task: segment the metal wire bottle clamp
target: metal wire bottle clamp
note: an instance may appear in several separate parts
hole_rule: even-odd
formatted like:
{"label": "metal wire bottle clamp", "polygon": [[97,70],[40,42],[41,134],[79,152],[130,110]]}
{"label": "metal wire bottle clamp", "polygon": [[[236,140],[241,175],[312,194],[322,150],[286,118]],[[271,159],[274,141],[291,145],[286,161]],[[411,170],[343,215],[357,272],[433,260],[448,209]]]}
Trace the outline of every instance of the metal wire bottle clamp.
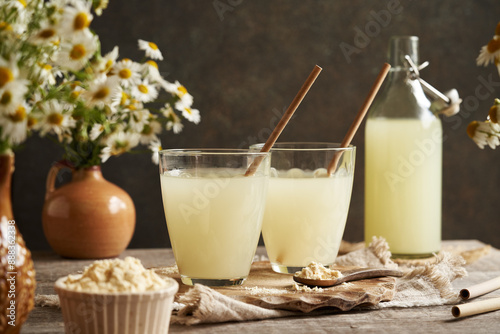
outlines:
{"label": "metal wire bottle clamp", "polygon": [[418,80],[420,83],[424,91],[429,95],[441,101],[434,101],[433,103],[435,107],[436,113],[443,114],[447,116],[451,116],[457,113],[460,109],[459,105],[463,101],[459,97],[458,93],[455,88],[445,93],[442,93],[420,77],[420,71],[429,65],[427,61],[418,66],[414,63],[409,55],[405,55],[405,58],[409,65],[409,78],[412,80]]}

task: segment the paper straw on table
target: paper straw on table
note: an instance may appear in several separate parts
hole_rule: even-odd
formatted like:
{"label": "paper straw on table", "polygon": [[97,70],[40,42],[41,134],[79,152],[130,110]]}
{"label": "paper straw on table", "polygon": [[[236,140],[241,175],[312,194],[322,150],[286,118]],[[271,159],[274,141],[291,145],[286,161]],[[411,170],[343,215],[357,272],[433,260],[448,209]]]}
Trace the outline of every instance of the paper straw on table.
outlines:
{"label": "paper straw on table", "polygon": [[468,300],[468,299],[483,295],[490,292],[500,288],[500,276],[498,277],[479,284],[470,287],[465,289],[460,290],[460,295],[463,300]]}
{"label": "paper straw on table", "polygon": [[463,304],[453,306],[451,310],[452,315],[457,318],[465,317],[478,314],[494,311],[500,309],[500,297],[496,297],[498,298],[493,298],[485,300]]}

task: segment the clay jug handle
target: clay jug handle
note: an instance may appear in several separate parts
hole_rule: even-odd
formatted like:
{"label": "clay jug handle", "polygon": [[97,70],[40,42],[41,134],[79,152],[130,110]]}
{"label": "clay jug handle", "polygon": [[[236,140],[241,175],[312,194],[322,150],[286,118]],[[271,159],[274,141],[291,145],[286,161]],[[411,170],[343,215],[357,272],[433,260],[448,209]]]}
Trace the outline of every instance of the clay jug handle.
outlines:
{"label": "clay jug handle", "polygon": [[75,169],[66,161],[64,159],[53,164],[49,172],[47,177],[45,198],[48,198],[53,191],[54,193],[55,187],[55,182],[57,177],[59,173],[62,169],[67,168],[72,171]]}

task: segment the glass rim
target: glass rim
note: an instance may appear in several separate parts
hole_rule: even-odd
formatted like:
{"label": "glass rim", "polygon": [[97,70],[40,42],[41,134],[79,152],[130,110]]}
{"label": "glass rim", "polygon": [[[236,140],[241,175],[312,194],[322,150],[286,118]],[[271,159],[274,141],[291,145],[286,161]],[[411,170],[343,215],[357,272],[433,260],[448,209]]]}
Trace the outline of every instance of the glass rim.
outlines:
{"label": "glass rim", "polygon": [[218,148],[190,148],[188,149],[165,149],[159,151],[159,155],[180,156],[209,156],[214,155],[225,156],[223,155],[232,156],[267,156],[271,154],[270,152],[260,152],[252,151],[249,149]]}
{"label": "glass rim", "polygon": [[[331,142],[276,142],[270,150],[271,152],[274,151],[354,151],[357,146],[351,145],[347,147],[340,147],[341,143]],[[262,147],[265,143],[257,143],[249,146],[251,148],[258,148]],[[294,146],[302,146],[304,147],[291,147]],[[285,147],[279,147],[283,145]]]}

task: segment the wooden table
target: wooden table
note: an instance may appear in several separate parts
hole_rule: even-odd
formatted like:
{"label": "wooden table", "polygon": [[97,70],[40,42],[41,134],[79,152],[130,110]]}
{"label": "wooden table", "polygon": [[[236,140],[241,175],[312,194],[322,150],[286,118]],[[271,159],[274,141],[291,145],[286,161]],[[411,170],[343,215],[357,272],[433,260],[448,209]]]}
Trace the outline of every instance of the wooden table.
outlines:
{"label": "wooden table", "polygon": [[[227,323],[211,325],[185,326],[170,326],[170,333],[253,333],[324,333],[337,332],[368,333],[484,333],[500,333],[500,311],[493,312],[456,320],[451,314],[451,305],[444,306],[409,308],[398,308],[375,310],[354,310],[342,313],[332,311],[332,314],[312,317],[306,314],[302,317],[284,318],[238,323]],[[37,275],[37,294],[54,294],[53,284],[57,278],[80,270],[93,261],[63,259],[51,252],[34,252],[33,256]],[[64,333],[62,314],[60,309],[45,307],[35,307],[21,330],[21,334]],[[500,251],[493,248],[490,254],[467,266],[468,276],[453,283],[457,290],[500,276]],[[169,266],[175,264],[171,249],[131,249],[124,252],[120,257],[133,256],[141,259],[145,267]],[[468,241],[445,241],[443,246],[456,245],[471,248],[483,246],[481,242],[470,240]],[[477,300],[500,296],[500,289],[477,299]],[[265,254],[265,249],[259,246],[257,254]]]}

